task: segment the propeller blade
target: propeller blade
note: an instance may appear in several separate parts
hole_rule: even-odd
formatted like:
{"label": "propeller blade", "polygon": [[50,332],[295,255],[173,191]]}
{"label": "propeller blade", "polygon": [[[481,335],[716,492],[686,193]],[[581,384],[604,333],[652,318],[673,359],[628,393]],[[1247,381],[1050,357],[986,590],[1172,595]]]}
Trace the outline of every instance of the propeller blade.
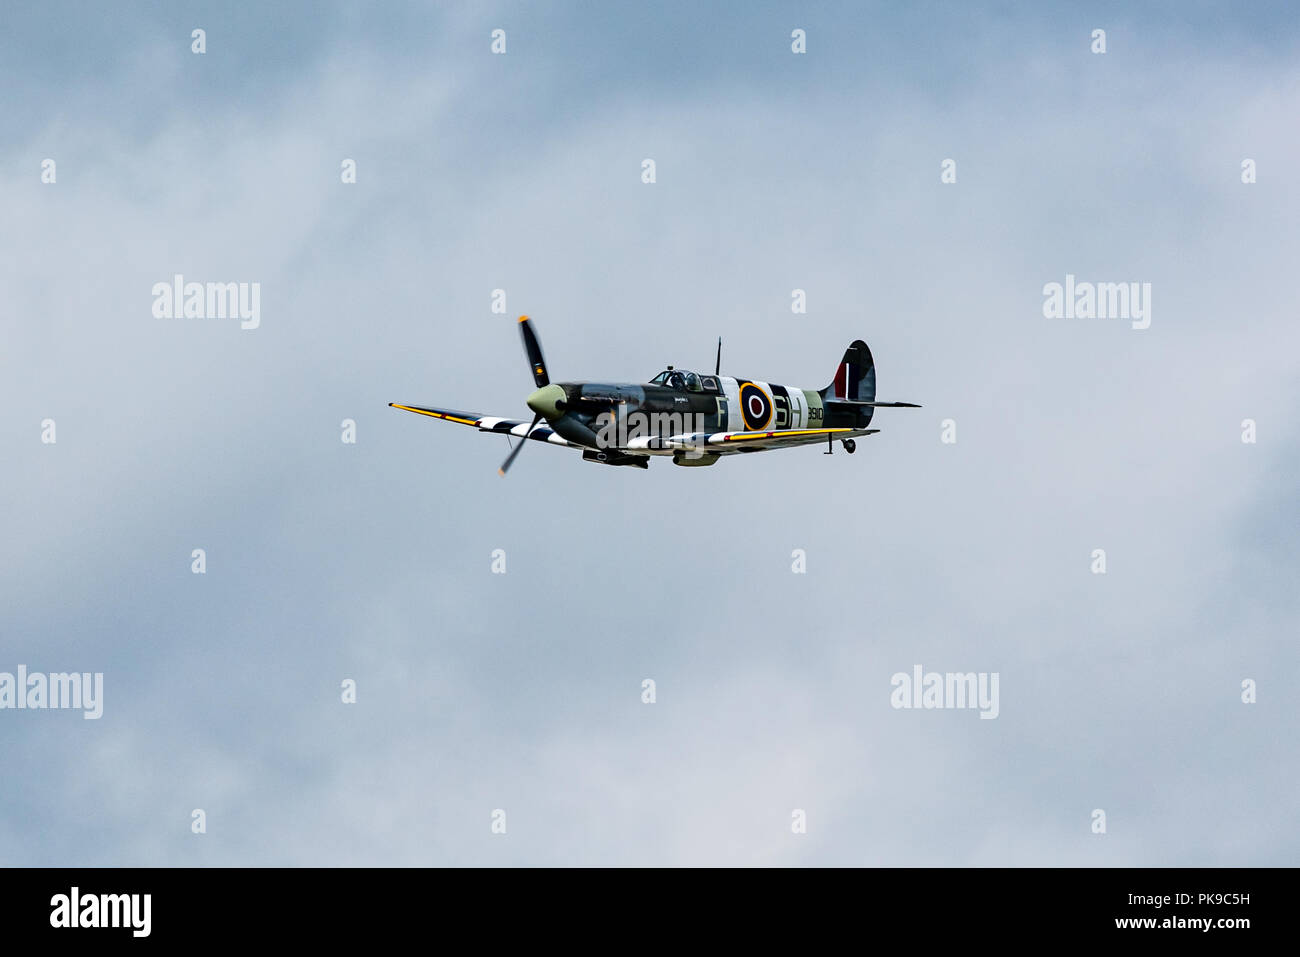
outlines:
{"label": "propeller blade", "polygon": [[531,440],[526,438],[536,426],[542,417],[541,413],[538,413],[533,420],[526,434],[512,450],[507,458],[499,469],[499,474],[504,477],[507,471],[526,443]]}
{"label": "propeller blade", "polygon": [[538,389],[546,386],[550,382],[539,341],[531,326],[531,321],[528,316],[520,316],[519,324],[526,353],[530,363],[534,379]]}

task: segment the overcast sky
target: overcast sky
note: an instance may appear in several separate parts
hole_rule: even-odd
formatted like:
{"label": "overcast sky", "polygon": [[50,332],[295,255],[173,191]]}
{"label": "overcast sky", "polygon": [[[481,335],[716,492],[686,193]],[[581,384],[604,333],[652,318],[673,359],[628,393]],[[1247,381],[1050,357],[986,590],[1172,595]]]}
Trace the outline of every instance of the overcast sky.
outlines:
{"label": "overcast sky", "polygon": [[[37,4],[0,11],[0,278],[4,291],[0,392],[5,494],[0,499],[0,670],[104,672],[104,714],[0,710],[0,863],[34,865],[398,864],[1281,865],[1297,863],[1299,406],[1300,20],[1290,3],[1094,5],[643,4]],[[505,439],[387,408],[387,402],[439,405],[525,419],[532,384],[514,317],[532,315],[555,380],[644,381],[668,364],[709,369],[721,334],[724,373],[821,389],[850,341],[863,337],[875,354],[880,399],[921,402],[922,410],[881,410],[854,457],[808,448],[732,458],[706,469],[592,467],[570,451],[531,444],[502,481]],[[185,279],[261,284],[261,324],[153,316],[153,285]],[[892,675],[924,671],[998,673],[999,713],[891,708]],[[1043,317],[1044,284],[1078,281],[1151,283],[1151,323]],[[807,314],[791,313],[791,290],[806,290]]]}

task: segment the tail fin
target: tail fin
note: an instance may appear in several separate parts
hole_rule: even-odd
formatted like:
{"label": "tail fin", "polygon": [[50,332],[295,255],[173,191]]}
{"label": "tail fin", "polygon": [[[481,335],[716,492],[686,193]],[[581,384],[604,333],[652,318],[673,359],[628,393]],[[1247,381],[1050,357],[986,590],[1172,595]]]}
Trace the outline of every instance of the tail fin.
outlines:
{"label": "tail fin", "polygon": [[823,420],[826,427],[845,427],[865,429],[871,422],[875,409],[881,407],[897,407],[920,408],[917,404],[905,402],[876,402],[876,375],[873,357],[867,345],[862,340],[856,340],[847,349],[831,384],[819,392],[823,400],[825,410]]}
{"label": "tail fin", "polygon": [[824,400],[846,400],[867,403],[874,401],[876,390],[876,377],[873,357],[866,343],[857,339],[847,349],[836,371],[835,376],[830,385],[819,391]]}

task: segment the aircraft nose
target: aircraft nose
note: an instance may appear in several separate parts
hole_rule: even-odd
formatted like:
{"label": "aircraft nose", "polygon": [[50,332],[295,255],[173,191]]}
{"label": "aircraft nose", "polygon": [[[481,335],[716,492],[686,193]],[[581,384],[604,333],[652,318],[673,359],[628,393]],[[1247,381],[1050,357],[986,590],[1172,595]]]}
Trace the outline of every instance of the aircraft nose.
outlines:
{"label": "aircraft nose", "polygon": [[560,408],[565,397],[565,392],[559,385],[549,384],[534,391],[526,400],[527,406],[536,413],[540,414],[548,420],[558,418],[562,413]]}

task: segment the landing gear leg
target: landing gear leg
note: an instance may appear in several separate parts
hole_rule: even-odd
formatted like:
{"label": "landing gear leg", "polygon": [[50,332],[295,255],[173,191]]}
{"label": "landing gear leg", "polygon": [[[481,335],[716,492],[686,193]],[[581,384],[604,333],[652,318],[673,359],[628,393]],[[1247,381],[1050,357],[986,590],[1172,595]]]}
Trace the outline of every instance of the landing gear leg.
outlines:
{"label": "landing gear leg", "polygon": [[828,435],[828,449],[824,454],[828,455],[833,454],[833,437],[830,435]]}
{"label": "landing gear leg", "polygon": [[856,450],[856,442],[852,439],[847,439],[843,441],[843,447],[848,454],[853,454]]}

